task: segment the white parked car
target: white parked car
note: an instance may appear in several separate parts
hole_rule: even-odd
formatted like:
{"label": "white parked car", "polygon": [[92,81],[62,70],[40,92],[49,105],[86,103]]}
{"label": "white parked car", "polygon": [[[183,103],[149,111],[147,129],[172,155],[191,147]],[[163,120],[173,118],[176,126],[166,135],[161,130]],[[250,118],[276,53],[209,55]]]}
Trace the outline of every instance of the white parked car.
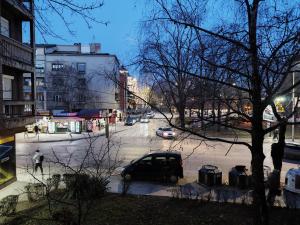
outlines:
{"label": "white parked car", "polygon": [[175,132],[171,129],[173,128],[158,128],[156,132],[156,136],[157,135],[164,138],[174,138],[175,136]]}
{"label": "white parked car", "polygon": [[286,175],[285,180],[285,186],[283,191],[283,195],[286,206],[290,208],[300,208],[300,168],[296,169],[289,169]]}
{"label": "white parked car", "polygon": [[154,112],[148,112],[146,115],[147,117],[152,119],[152,117],[153,119],[155,115]]}
{"label": "white parked car", "polygon": [[150,122],[149,118],[145,117],[142,117],[140,120],[141,123],[149,123]]}

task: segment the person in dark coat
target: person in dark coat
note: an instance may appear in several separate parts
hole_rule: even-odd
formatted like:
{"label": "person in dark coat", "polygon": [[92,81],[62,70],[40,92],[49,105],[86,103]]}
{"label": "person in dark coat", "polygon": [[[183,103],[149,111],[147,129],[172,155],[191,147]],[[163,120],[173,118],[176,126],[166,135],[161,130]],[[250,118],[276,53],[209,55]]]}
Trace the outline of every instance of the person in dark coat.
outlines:
{"label": "person in dark coat", "polygon": [[275,171],[276,170],[277,170],[281,171],[282,165],[282,161],[284,153],[284,149],[285,145],[284,143],[273,143],[271,146],[271,155]]}
{"label": "person in dark coat", "polygon": [[35,124],[34,129],[36,136],[38,135],[39,131],[39,129],[37,125],[36,126]]}
{"label": "person in dark coat", "polygon": [[278,137],[279,131],[278,129],[275,129],[273,133],[273,140],[277,139],[278,141]]}

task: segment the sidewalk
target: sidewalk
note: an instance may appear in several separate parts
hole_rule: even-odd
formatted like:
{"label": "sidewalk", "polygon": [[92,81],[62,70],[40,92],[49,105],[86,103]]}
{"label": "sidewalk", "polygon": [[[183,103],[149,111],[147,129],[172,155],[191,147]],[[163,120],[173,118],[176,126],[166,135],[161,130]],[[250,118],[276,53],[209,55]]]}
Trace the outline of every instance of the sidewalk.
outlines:
{"label": "sidewalk", "polygon": [[[52,134],[42,133],[38,134],[38,136],[34,133],[28,133],[28,135],[25,135],[25,133],[20,133],[16,134],[16,138],[19,144],[20,143],[44,143],[53,142],[70,141],[74,141],[91,138],[103,136],[105,135],[105,130],[104,128],[99,131],[95,132],[83,132],[80,134],[74,134],[64,133]],[[119,122],[117,125],[111,125],[110,128],[110,132],[117,133],[121,132],[125,130],[123,126],[121,126]]]}
{"label": "sidewalk", "polygon": [[[159,196],[192,199],[210,199],[211,201],[226,202],[248,204],[252,203],[252,191],[247,189],[243,190],[237,188],[226,186],[207,187],[207,186],[198,184],[197,181],[184,179],[181,179],[177,185],[173,185],[168,183],[146,182],[138,181],[131,182],[127,194],[142,195]],[[38,173],[34,179],[25,169],[18,169],[18,181],[8,186],[0,191],[0,200],[9,195],[19,195],[19,201],[28,201],[24,187],[29,183],[38,183],[38,179],[44,182],[52,175],[46,173],[43,177]],[[123,187],[122,178],[118,175],[114,175],[110,177],[110,182],[108,186],[110,193],[122,193]],[[285,206],[285,204],[282,196],[277,196],[274,204],[281,207]],[[54,171],[53,169],[52,174],[57,173],[63,174],[63,171]]]}

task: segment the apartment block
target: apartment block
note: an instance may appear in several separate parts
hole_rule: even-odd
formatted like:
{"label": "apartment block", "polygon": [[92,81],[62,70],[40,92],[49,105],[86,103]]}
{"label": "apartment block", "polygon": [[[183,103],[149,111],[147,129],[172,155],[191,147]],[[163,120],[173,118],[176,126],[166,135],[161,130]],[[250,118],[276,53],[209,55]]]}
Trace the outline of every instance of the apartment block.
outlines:
{"label": "apartment block", "polygon": [[[12,181],[16,179],[15,150],[15,133],[25,130],[25,125],[34,123],[35,107],[35,75],[34,60],[35,56],[34,21],[34,0],[1,0],[0,3],[0,188]],[[23,74],[27,74],[32,84],[29,92],[31,96],[25,100],[23,90]]]}

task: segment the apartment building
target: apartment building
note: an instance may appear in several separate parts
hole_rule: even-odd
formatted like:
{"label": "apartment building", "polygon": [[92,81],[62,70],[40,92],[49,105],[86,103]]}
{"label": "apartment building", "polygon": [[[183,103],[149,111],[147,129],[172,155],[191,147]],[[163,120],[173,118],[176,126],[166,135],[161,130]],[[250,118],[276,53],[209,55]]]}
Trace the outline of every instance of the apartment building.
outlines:
{"label": "apartment building", "polygon": [[[47,110],[51,112],[59,110],[67,112],[76,112],[85,109],[95,109],[112,111],[120,109],[120,98],[119,94],[120,90],[118,83],[120,66],[118,58],[114,55],[105,53],[101,53],[101,44],[95,43],[86,45],[78,43],[73,45],[36,45],[36,58],[37,112]],[[25,85],[24,89],[29,90],[29,78],[26,76],[24,77]],[[26,97],[30,97],[28,93],[25,93]]]}
{"label": "apartment building", "polygon": [[[16,176],[15,149],[15,133],[25,130],[25,125],[34,123],[35,107],[34,101],[35,99],[35,84],[34,61],[35,56],[34,51],[35,45],[34,32],[34,0],[1,0],[0,3],[0,188],[15,180]],[[23,74],[27,73],[31,83],[30,94],[30,98],[24,100],[23,85]]]}
{"label": "apartment building", "polygon": [[127,79],[128,97],[128,106],[130,109],[134,109],[134,110],[138,108],[137,103],[138,105],[138,99],[136,95],[138,94],[138,83],[136,78],[132,76],[128,75]]}

